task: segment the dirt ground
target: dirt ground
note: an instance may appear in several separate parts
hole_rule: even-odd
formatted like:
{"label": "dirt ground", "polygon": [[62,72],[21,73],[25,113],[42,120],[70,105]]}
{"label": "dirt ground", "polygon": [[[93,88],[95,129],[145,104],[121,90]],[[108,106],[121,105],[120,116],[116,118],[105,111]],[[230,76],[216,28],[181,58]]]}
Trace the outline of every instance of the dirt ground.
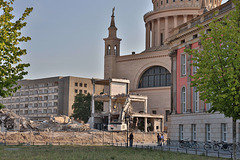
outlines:
{"label": "dirt ground", "polygon": [[[125,132],[113,132],[99,131],[77,132],[53,132],[49,131],[51,132],[0,132],[0,143],[13,144],[51,144],[55,145],[66,144],[106,144],[117,143],[122,144],[126,143],[127,139],[126,141],[127,133]],[[157,139],[157,133],[133,133],[134,137],[134,143],[156,143]],[[167,139],[166,134],[164,134],[165,140]]]}

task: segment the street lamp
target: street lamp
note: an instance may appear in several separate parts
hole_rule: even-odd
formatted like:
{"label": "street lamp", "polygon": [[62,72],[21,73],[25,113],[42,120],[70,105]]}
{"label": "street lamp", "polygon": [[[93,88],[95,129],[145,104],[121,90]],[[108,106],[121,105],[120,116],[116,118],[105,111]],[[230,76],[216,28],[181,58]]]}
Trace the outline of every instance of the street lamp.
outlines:
{"label": "street lamp", "polygon": [[127,124],[127,148],[128,146],[128,138],[129,130],[129,126],[130,116],[128,115],[125,116],[125,121]]}
{"label": "street lamp", "polygon": [[112,133],[112,147],[113,145],[113,129],[115,128],[111,127]]}

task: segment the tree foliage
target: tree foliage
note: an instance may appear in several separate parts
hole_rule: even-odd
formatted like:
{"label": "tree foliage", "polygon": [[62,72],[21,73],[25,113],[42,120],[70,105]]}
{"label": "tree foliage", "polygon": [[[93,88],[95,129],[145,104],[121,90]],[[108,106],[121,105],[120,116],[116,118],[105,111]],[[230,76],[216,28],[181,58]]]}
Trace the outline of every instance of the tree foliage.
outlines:
{"label": "tree foliage", "polygon": [[0,109],[5,108],[5,106],[4,105],[0,103]]}
{"label": "tree foliage", "polygon": [[207,34],[204,34],[204,31],[201,32],[202,37],[200,37],[201,42],[203,50],[199,51],[192,49],[188,49],[184,50],[189,54],[192,55],[193,65],[194,66],[198,67],[196,75],[190,76],[193,80],[191,83],[192,86],[197,87],[197,89],[200,93],[200,99],[212,104],[212,108],[208,111],[213,113],[218,111],[228,117],[232,118],[232,127],[233,149],[233,159],[236,160],[236,122],[240,117],[240,0],[233,0],[235,6],[235,10],[230,12],[227,16],[220,20],[216,18],[208,25],[211,31]]}
{"label": "tree foliage", "polygon": [[231,117],[236,120],[240,118],[240,10],[239,1],[235,1],[236,9],[221,20],[215,19],[208,25],[211,31],[207,34],[204,34],[204,31],[201,32],[202,37],[200,37],[201,43],[203,50],[199,51],[194,49],[188,49],[184,50],[189,54],[192,55],[193,65],[198,67],[196,74],[191,77],[193,80],[191,84],[200,92],[200,99],[212,104],[212,107],[210,111],[211,113],[218,111],[223,114],[227,117]]}
{"label": "tree foliage", "polygon": [[[74,105],[73,103],[72,109],[73,107],[73,112],[72,117],[74,117],[74,119],[78,119],[83,120],[86,124],[88,121],[88,120],[91,116],[91,95],[88,93],[87,95],[79,93],[75,98]],[[101,112],[103,109],[103,103],[101,102],[96,102],[95,100],[95,112]]]}
{"label": "tree foliage", "polygon": [[23,79],[23,76],[27,74],[27,72],[23,70],[30,65],[29,64],[21,63],[21,58],[19,58],[23,55],[26,55],[27,53],[26,49],[22,49],[19,47],[19,43],[22,42],[26,42],[31,39],[30,37],[26,37],[21,35],[21,29],[26,26],[27,22],[24,22],[27,16],[32,12],[33,8],[26,8],[21,17],[15,21],[14,22],[15,17],[12,13],[14,0],[0,0],[0,7],[1,11],[0,20],[0,96],[5,97],[9,96],[13,92],[17,92],[15,91],[21,87],[17,86],[17,81]]}

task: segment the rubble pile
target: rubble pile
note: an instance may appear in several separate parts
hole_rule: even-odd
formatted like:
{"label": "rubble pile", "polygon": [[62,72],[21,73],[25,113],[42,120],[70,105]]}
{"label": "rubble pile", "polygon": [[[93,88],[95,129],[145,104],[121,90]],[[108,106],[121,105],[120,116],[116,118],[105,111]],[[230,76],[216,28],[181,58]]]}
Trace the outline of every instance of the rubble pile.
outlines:
{"label": "rubble pile", "polygon": [[11,131],[22,131],[20,132],[29,131],[55,131],[53,132],[60,131],[73,131],[77,132],[88,131],[90,130],[90,126],[88,124],[80,123],[74,120],[67,116],[65,116],[51,117],[49,121],[47,120],[46,120],[42,122],[33,121],[29,120],[22,116],[20,116],[9,110],[5,108],[5,109],[0,110],[0,131],[6,131],[4,130]]}
{"label": "rubble pile", "polygon": [[0,126],[4,127],[5,129],[9,131],[13,130],[24,131],[31,130],[35,130],[35,128],[31,126],[31,121],[26,120],[26,118],[24,117],[22,117],[9,110],[5,108],[6,109],[1,109],[0,112]]}

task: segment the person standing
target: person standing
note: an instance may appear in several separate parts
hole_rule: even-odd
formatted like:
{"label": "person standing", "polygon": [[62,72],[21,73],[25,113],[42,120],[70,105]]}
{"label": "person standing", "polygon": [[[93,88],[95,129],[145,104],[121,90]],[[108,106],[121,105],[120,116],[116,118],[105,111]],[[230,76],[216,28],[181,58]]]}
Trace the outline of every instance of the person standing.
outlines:
{"label": "person standing", "polygon": [[132,147],[133,143],[133,141],[134,137],[132,133],[131,133],[129,137],[130,143],[130,147]]}
{"label": "person standing", "polygon": [[160,134],[158,132],[157,134],[157,138],[158,146],[160,146],[161,138]]}
{"label": "person standing", "polygon": [[164,136],[165,135],[161,134],[161,141],[163,147],[164,141]]}

